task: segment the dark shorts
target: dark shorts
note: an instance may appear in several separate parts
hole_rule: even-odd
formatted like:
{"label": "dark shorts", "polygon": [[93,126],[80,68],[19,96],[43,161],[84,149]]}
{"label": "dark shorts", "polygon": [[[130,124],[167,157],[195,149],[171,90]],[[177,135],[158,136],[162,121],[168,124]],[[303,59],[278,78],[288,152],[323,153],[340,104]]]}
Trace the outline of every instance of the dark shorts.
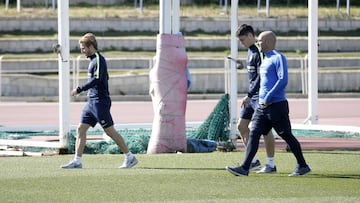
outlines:
{"label": "dark shorts", "polygon": [[98,123],[103,127],[101,128],[106,128],[112,126],[114,123],[110,112],[111,102],[110,98],[102,98],[104,99],[94,100],[88,100],[83,110],[81,117],[81,123],[89,124],[89,125],[93,127]]}
{"label": "dark shorts", "polygon": [[247,107],[241,108],[240,112],[240,116],[238,116],[242,119],[252,120],[251,119],[255,111],[258,107],[259,106],[258,99],[252,99],[251,98],[250,103]]}
{"label": "dark shorts", "polygon": [[252,120],[253,124],[252,125],[252,129],[254,136],[259,137],[263,134],[267,134],[271,129],[272,127],[282,138],[283,136],[281,135],[287,136],[291,135],[291,125],[289,117],[289,108],[287,100],[275,103],[274,103],[269,106],[265,108],[264,108],[260,105],[259,107],[254,114]]}

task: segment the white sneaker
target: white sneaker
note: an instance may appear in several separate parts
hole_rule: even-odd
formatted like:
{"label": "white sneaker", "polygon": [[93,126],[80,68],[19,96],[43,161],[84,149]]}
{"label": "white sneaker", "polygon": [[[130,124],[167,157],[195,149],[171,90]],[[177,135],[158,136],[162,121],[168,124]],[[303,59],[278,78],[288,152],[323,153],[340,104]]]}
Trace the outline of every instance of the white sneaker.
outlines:
{"label": "white sneaker", "polygon": [[132,157],[128,159],[127,156],[125,159],[123,163],[119,168],[123,169],[127,169],[131,168],[137,164],[138,162],[138,161],[135,156],[132,156]]}
{"label": "white sneaker", "polygon": [[256,172],[258,174],[273,174],[277,173],[277,171],[276,166],[272,167],[270,165],[266,164],[265,167],[264,166],[261,170]]}
{"label": "white sneaker", "polygon": [[74,160],[71,161],[67,164],[66,165],[62,165],[61,168],[66,169],[76,169],[74,168],[81,169],[82,167],[82,163],[79,163]]}

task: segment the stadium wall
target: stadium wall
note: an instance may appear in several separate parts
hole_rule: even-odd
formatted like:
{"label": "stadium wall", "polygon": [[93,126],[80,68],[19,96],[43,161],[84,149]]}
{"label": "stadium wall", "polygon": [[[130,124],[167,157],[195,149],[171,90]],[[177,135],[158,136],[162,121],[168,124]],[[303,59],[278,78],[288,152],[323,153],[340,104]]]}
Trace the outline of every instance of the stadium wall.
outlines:
{"label": "stadium wall", "polygon": [[[29,97],[34,96],[51,97],[58,96],[58,78],[49,78],[23,74],[4,74],[2,77],[2,96],[8,96]],[[327,93],[334,92],[360,92],[360,70],[320,70],[318,78],[318,88],[319,92]],[[135,75],[113,76],[110,78],[109,85],[111,95],[148,95],[149,87],[149,76],[145,74],[143,75]],[[189,93],[205,94],[212,93],[224,93],[225,84],[224,79],[224,73],[220,71],[221,72],[203,73],[191,73],[192,85]],[[289,80],[287,88],[287,91],[293,93],[301,93],[303,85],[302,81],[306,81],[307,74],[302,73],[300,70],[289,70]],[[244,71],[239,71],[238,76],[238,92],[243,93],[247,92],[248,84],[247,73]],[[84,83],[86,79],[81,79],[79,83]]]}

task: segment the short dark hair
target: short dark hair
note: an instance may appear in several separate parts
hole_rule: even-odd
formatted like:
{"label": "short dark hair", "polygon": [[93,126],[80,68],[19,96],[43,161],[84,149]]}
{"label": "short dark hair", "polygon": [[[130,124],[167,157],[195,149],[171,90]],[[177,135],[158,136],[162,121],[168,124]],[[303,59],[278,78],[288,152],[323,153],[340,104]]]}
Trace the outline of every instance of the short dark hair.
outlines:
{"label": "short dark hair", "polygon": [[236,34],[237,38],[238,37],[249,34],[250,33],[254,36],[255,36],[253,27],[251,25],[243,24],[242,25],[238,27]]}

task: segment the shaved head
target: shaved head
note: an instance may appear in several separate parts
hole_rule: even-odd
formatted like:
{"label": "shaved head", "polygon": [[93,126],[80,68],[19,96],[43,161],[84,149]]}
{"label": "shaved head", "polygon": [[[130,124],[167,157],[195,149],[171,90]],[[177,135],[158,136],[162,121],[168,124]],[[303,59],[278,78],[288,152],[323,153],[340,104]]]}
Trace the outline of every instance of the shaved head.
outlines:
{"label": "shaved head", "polygon": [[261,51],[264,52],[264,53],[272,50],[275,49],[276,41],[276,35],[271,31],[263,31],[265,32],[261,32],[258,38],[258,42],[261,48]]}

